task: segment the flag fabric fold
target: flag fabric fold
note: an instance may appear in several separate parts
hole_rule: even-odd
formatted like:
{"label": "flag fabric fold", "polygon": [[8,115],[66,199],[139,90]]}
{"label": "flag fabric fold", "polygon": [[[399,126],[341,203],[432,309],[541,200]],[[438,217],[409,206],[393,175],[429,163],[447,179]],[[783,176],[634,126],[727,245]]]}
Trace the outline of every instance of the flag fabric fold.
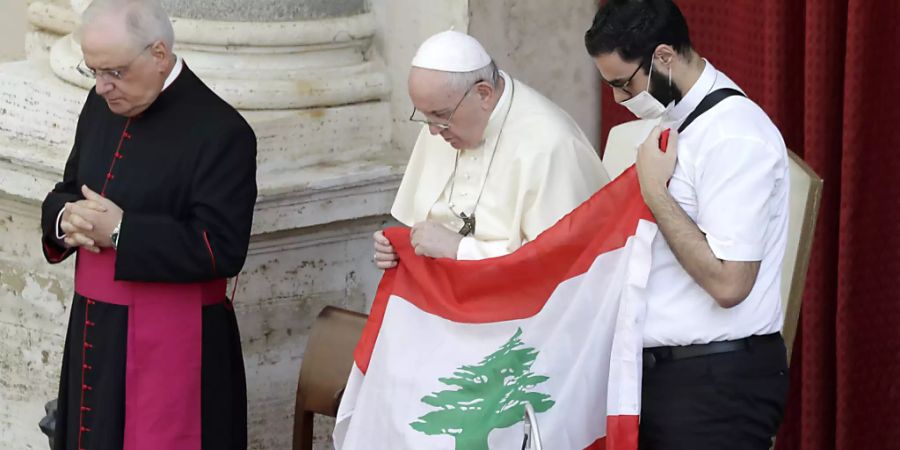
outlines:
{"label": "flag fabric fold", "polygon": [[658,230],[641,196],[634,166],[534,240],[510,255],[478,261],[460,261],[417,257],[409,243],[408,229],[395,228],[385,231],[401,259],[399,266],[384,273],[367,323],[354,355],[355,362],[339,409],[334,435],[336,449],[371,449],[521,449],[525,403],[530,403],[536,412],[544,449],[589,449],[636,450],[640,406],[642,327],[646,306],[645,289],[650,268],[650,247]]}

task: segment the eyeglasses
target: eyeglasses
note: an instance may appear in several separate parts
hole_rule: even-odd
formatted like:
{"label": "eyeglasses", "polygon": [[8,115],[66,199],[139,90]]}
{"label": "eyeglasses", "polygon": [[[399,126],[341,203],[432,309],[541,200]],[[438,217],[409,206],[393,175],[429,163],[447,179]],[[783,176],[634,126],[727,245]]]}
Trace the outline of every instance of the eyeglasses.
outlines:
{"label": "eyeglasses", "polygon": [[450,128],[453,117],[463,101],[469,94],[475,86],[484,81],[485,80],[479,80],[470,86],[454,107],[446,121],[447,122],[438,122],[430,120],[426,118],[415,117],[418,111],[415,107],[409,118],[411,122],[419,123],[424,125],[436,127],[441,130],[446,130]]}
{"label": "eyeglasses", "polygon": [[623,82],[619,82],[615,81],[611,82],[604,79],[604,82],[614,89],[619,89],[627,92],[627,88],[630,83],[639,70],[644,66],[643,60],[634,71],[628,78],[628,79]]}
{"label": "eyeglasses", "polygon": [[152,47],[152,43],[144,47],[131,61],[117,69],[93,69],[86,66],[83,59],[76,67],[76,68],[80,74],[88,78],[95,79],[102,78],[118,80],[122,80],[130,66],[145,52]]}

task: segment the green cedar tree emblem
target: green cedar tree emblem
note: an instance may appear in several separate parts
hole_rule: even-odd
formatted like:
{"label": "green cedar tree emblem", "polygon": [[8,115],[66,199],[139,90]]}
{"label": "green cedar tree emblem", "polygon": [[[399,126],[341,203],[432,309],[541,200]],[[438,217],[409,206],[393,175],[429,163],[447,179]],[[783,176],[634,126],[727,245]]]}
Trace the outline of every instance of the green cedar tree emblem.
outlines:
{"label": "green cedar tree emblem", "polygon": [[451,377],[438,379],[441,383],[456,388],[433,393],[422,398],[422,402],[436,408],[409,425],[414,429],[428,435],[450,435],[455,438],[456,450],[488,450],[488,435],[492,430],[509,427],[523,420],[525,403],[530,403],[537,413],[548,411],[555,403],[549,395],[530,391],[537,385],[547,381],[549,377],[536,375],[530,370],[538,354],[534,348],[524,348],[520,338],[522,331],[520,327],[511,338],[495,352],[485,358],[477,365],[465,365],[457,369]]}

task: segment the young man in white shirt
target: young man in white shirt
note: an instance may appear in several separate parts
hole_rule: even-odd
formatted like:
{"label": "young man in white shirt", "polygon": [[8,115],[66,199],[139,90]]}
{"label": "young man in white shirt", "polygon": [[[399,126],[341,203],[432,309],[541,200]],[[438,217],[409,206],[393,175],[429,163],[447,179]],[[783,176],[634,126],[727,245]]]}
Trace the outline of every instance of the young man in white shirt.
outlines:
{"label": "young man in white shirt", "polygon": [[[671,0],[610,0],[601,7],[585,37],[586,48],[617,101],[642,119],[660,119],[660,123],[640,145],[636,163],[643,196],[661,231],[653,244],[653,260],[648,289],[648,308],[644,334],[644,372],[639,449],[768,449],[782,418],[788,383],[785,349],[781,334],[780,272],[787,232],[788,159],[782,135],[765,113],[742,93],[737,85],[692,49],[685,17]],[[660,131],[672,129],[666,152],[659,148]]]}

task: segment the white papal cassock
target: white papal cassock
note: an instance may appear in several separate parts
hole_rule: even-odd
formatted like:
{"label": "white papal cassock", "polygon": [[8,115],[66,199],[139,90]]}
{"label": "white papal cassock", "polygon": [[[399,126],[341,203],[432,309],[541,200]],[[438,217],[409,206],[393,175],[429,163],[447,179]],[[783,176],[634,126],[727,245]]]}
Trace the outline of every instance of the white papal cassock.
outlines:
{"label": "white papal cassock", "polygon": [[[475,210],[476,226],[474,234],[463,238],[458,251],[457,259],[481,259],[510,253],[534,238],[584,201],[609,181],[596,152],[572,118],[559,107],[531,88],[500,71],[505,83],[504,91],[490,118],[481,144],[476,148],[461,150],[455,177],[452,202],[457,213],[472,213],[487,174],[480,202]],[[457,232],[464,223],[450,211],[450,192],[457,151],[439,135],[432,135],[425,125],[419,135],[391,212],[396,219],[408,226],[428,219],[437,221]]]}

